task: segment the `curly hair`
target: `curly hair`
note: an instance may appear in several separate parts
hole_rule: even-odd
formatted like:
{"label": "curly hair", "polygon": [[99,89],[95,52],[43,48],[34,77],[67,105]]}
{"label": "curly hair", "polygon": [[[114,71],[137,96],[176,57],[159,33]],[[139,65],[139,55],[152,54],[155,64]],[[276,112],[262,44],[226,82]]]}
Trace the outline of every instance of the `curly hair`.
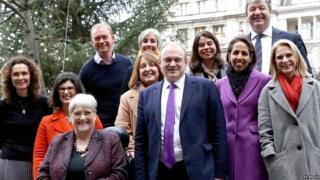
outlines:
{"label": "curly hair", "polygon": [[14,65],[19,64],[24,64],[28,67],[30,75],[30,84],[28,88],[28,96],[32,98],[34,100],[38,98],[40,94],[41,88],[41,71],[39,66],[32,60],[26,57],[21,56],[17,56],[12,58],[4,64],[1,70],[2,89],[3,97],[8,103],[12,103],[13,98],[18,97],[17,92],[16,94],[16,89],[13,85],[11,76],[12,74],[12,70]]}
{"label": "curly hair", "polygon": [[189,66],[190,66],[190,70],[194,73],[204,72],[203,71],[203,69],[201,65],[201,58],[198,52],[198,46],[199,40],[201,37],[205,37],[213,40],[216,47],[216,53],[213,60],[214,64],[216,64],[219,69],[223,68],[224,66],[224,62],[222,58],[221,57],[221,51],[219,43],[217,39],[211,32],[207,31],[204,31],[197,33],[194,40],[192,49],[192,53]]}
{"label": "curly hair", "polygon": [[79,76],[72,72],[61,72],[56,78],[53,85],[52,91],[52,99],[51,99],[53,106],[61,108],[62,107],[62,103],[60,99],[59,93],[59,89],[60,85],[66,82],[66,81],[70,81],[74,86],[75,88],[76,94],[85,92],[85,89],[79,77]]}

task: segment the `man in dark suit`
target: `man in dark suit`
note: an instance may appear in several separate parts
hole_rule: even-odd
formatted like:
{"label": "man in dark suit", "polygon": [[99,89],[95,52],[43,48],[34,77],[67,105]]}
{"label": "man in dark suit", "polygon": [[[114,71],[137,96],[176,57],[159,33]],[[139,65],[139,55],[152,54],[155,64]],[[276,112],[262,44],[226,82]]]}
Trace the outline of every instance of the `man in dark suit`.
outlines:
{"label": "man in dark suit", "polygon": [[185,69],[187,65],[187,59],[185,51],[179,44],[172,42],[164,46],[160,54],[159,64],[164,76],[164,80],[149,87],[140,93],[135,141],[135,167],[137,180],[170,179],[210,180],[215,179],[226,179],[226,132],[225,121],[222,108],[217,89],[212,81],[202,78],[192,77],[185,75]]}
{"label": "man in dark suit", "polygon": [[247,36],[255,46],[256,50],[257,58],[257,69],[264,73],[269,74],[270,60],[270,54],[272,45],[279,39],[287,39],[295,43],[303,57],[306,63],[308,70],[308,72],[312,74],[312,70],[311,66],[307,57],[307,51],[304,43],[300,35],[296,33],[287,32],[275,28],[270,25],[271,8],[271,4],[270,0],[248,0],[246,6],[246,12],[247,18],[252,30]]}

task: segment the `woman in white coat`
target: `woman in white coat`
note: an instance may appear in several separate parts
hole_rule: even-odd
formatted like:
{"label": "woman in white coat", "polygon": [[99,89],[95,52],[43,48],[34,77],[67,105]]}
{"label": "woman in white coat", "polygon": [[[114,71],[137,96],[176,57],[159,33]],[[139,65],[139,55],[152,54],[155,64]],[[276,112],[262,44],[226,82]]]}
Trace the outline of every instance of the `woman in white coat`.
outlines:
{"label": "woman in white coat", "polygon": [[271,54],[271,69],[273,78],[264,88],[259,99],[258,112],[258,122],[261,146],[262,150],[261,154],[266,165],[270,180],[320,179],[320,84],[314,79],[308,75],[303,58],[295,45],[291,41],[285,40],[279,40],[273,46]]}

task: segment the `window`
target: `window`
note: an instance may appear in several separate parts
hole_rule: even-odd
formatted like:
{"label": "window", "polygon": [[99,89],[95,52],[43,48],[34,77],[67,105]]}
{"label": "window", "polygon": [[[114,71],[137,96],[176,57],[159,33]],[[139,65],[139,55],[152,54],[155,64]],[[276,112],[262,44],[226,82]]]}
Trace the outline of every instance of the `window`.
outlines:
{"label": "window", "polygon": [[195,34],[199,33],[197,32],[201,32],[207,29],[206,28],[206,27],[202,26],[203,27],[196,27],[195,30]]}
{"label": "window", "polygon": [[213,31],[212,31],[213,33],[216,37],[220,43],[224,42],[225,40],[224,25],[214,25],[213,27]]}
{"label": "window", "polygon": [[188,29],[184,28],[183,29],[179,29],[177,30],[176,39],[182,44],[186,44],[186,43],[188,40]]}

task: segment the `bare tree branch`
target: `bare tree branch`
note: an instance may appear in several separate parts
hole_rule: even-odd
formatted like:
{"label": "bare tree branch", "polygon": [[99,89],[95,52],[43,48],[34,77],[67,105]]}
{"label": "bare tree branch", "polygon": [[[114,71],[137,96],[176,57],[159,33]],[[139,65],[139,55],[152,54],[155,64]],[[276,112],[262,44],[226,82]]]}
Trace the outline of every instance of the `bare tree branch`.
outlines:
{"label": "bare tree branch", "polygon": [[9,1],[18,7],[22,9],[24,7],[22,5],[14,0]]}
{"label": "bare tree branch", "polygon": [[0,12],[0,15],[4,15],[12,12],[11,9],[10,11],[6,11]]}
{"label": "bare tree branch", "polygon": [[7,0],[0,0],[0,3],[2,3],[7,7],[13,11],[14,11],[14,13],[18,15],[23,21],[25,24],[25,28],[28,33],[30,30],[27,22],[25,18],[16,7],[15,7],[11,4],[7,2],[5,1]]}
{"label": "bare tree branch", "polygon": [[0,21],[0,24],[2,24],[10,20],[10,19],[16,14],[12,13],[4,20]]}

